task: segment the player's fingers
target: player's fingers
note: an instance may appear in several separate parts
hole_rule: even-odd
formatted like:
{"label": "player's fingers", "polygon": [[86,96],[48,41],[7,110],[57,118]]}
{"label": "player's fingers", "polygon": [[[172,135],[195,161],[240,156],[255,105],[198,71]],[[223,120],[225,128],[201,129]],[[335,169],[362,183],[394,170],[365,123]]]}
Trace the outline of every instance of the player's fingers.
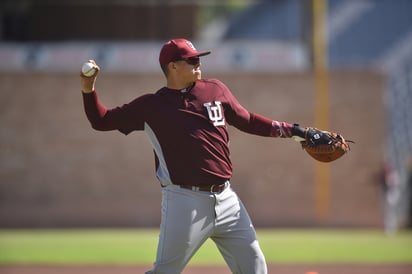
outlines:
{"label": "player's fingers", "polygon": [[95,73],[91,76],[85,76],[82,72],[81,70],[80,73],[79,72],[81,78],[88,81],[94,81],[98,74],[100,69],[98,68],[97,67]]}
{"label": "player's fingers", "polygon": [[98,70],[100,70],[100,68],[95,61],[96,60],[91,59],[89,60],[88,61],[88,62],[93,64],[94,65],[94,69],[95,68]]}

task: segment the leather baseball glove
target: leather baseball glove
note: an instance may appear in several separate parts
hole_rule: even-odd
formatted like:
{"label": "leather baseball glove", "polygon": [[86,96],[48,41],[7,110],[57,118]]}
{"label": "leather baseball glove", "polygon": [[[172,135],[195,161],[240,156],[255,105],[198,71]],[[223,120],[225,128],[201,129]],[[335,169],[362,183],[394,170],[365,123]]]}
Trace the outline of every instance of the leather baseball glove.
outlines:
{"label": "leather baseball glove", "polygon": [[312,157],[317,160],[321,162],[330,162],[336,160],[341,157],[350,150],[349,142],[354,143],[354,142],[349,140],[345,140],[343,136],[339,134],[327,131],[322,131],[316,128],[310,127],[304,129],[299,127],[300,132],[299,136],[301,137],[300,142],[304,150]]}

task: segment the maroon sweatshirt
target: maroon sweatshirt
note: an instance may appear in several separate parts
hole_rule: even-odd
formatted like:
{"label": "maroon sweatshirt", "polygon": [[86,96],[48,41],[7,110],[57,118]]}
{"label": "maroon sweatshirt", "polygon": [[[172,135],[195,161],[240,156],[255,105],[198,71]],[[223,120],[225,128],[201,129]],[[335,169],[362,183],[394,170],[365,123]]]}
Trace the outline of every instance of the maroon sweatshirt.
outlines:
{"label": "maroon sweatshirt", "polygon": [[226,86],[218,80],[199,80],[188,89],[180,90],[173,90],[165,87],[153,94],[147,94],[137,98],[130,103],[112,109],[108,109],[100,103],[95,92],[83,94],[85,112],[94,129],[103,131],[112,130],[118,130],[126,135],[135,130],[145,130],[152,144],[155,154],[156,175],[163,187],[169,184],[201,186],[208,186],[221,183],[231,178],[232,174],[232,164],[230,159],[229,140],[227,125],[232,125],[245,132],[256,135],[272,137],[292,137],[292,124],[274,121],[257,114],[252,113],[242,107]]}

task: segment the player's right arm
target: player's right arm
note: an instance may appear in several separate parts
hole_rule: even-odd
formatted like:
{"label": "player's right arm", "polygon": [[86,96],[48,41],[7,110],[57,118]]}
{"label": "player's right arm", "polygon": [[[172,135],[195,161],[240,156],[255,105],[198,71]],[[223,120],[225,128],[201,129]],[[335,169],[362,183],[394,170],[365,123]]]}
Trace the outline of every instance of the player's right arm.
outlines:
{"label": "player's right arm", "polygon": [[95,90],[95,82],[99,69],[97,65],[96,66],[97,71],[92,77],[87,77],[81,74],[81,84],[84,108],[86,115],[93,128],[100,131],[118,130],[126,135],[134,130],[142,130],[144,126],[144,117],[143,113],[144,97],[138,98],[130,103],[122,106],[111,109],[106,108],[100,101]]}
{"label": "player's right arm", "polygon": [[93,129],[101,131],[119,130],[121,132],[126,135],[135,130],[143,130],[145,121],[144,115],[144,111],[147,95],[138,98],[127,104],[110,109],[106,108],[99,100],[96,91],[88,93],[83,92],[83,100],[85,113]]}

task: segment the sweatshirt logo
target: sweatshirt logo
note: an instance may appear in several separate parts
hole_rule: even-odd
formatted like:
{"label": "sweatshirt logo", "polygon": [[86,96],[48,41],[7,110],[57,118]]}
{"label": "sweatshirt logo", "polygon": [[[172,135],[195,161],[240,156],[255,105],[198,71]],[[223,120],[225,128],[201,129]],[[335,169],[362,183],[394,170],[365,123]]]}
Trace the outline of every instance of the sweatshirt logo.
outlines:
{"label": "sweatshirt logo", "polygon": [[215,101],[213,106],[211,102],[204,103],[204,105],[206,108],[208,112],[209,119],[212,121],[214,126],[224,126],[225,124],[225,120],[223,117],[223,113],[221,103],[220,101]]}

